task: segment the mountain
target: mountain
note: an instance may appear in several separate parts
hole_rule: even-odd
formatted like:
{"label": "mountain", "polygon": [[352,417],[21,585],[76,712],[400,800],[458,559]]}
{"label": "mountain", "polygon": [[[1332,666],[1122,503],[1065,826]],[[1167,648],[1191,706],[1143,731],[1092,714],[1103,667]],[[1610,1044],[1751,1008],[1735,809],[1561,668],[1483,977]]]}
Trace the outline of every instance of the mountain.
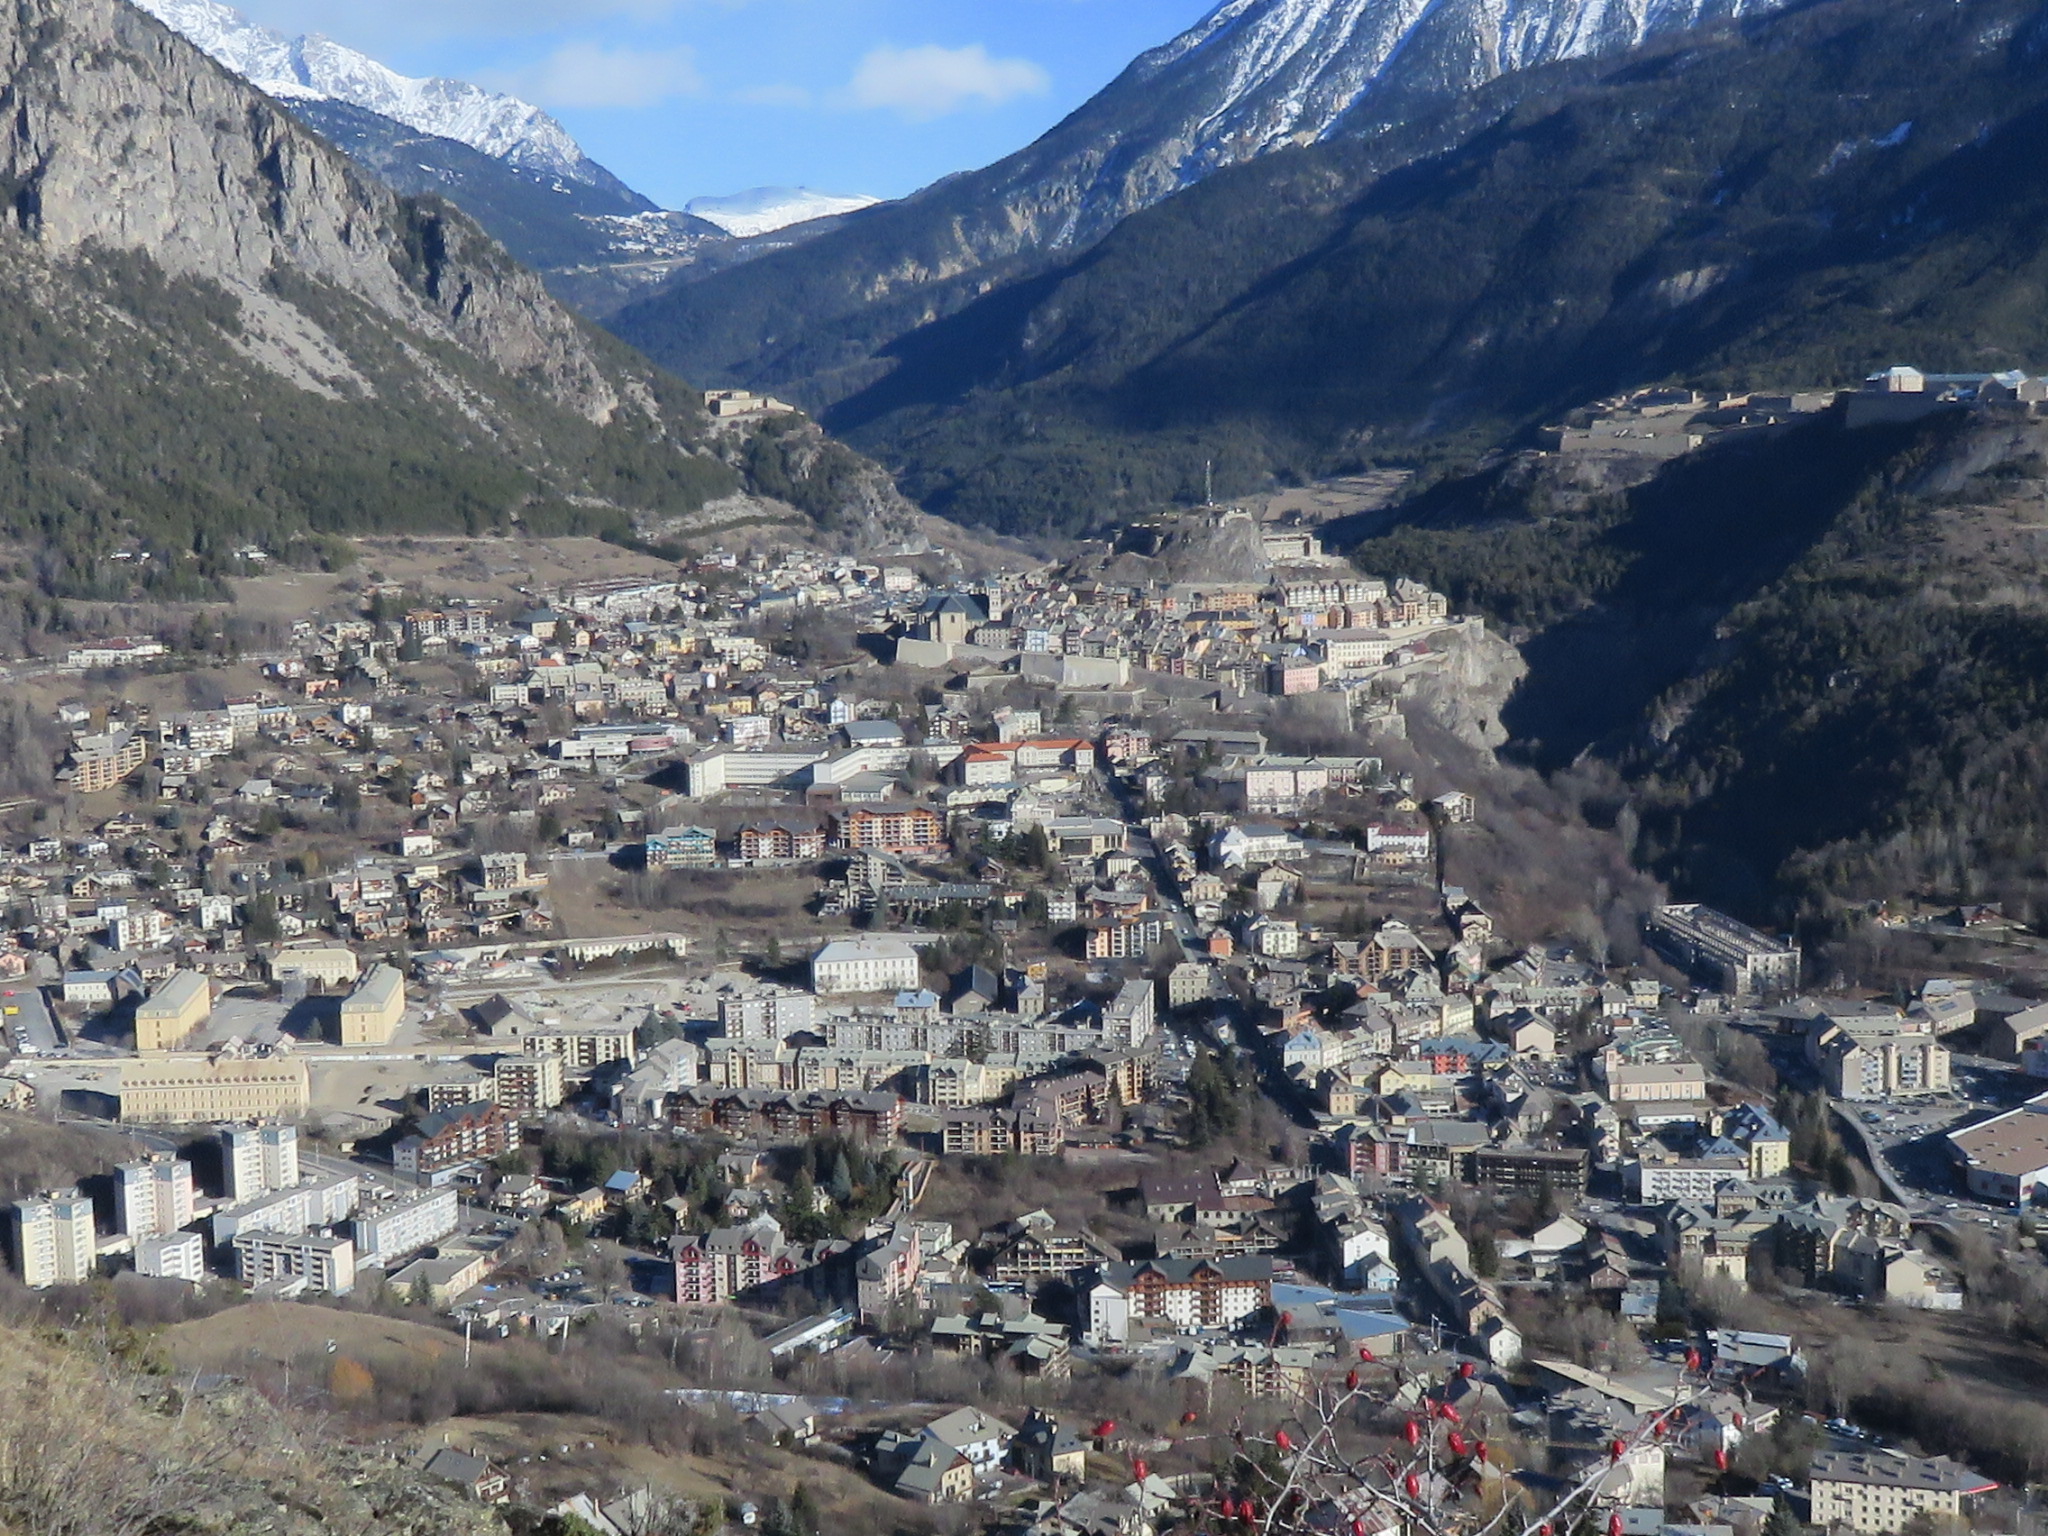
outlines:
{"label": "mountain", "polygon": [[461,143],[514,167],[595,188],[634,203],[633,213],[654,208],[587,156],[562,126],[536,106],[450,78],[409,79],[361,54],[318,35],[290,37],[257,24],[217,0],[138,0],[142,7],[238,75],[281,101],[337,101],[363,108],[427,134]]}
{"label": "mountain", "polygon": [[844,215],[875,206],[880,200],[872,197],[836,195],[802,188],[765,187],[725,196],[693,198],[683,211],[717,226],[732,235],[743,237],[762,235],[820,219]]}
{"label": "mountain", "polygon": [[[863,510],[876,499],[866,471],[794,432],[766,448],[715,429],[690,391],[569,313],[470,220],[438,199],[404,197],[375,182],[278,106],[125,0],[19,0],[0,21],[0,80],[13,126],[0,146],[0,282],[12,301],[0,311],[0,534],[31,551],[6,572],[60,596],[207,597],[249,543],[288,559],[340,558],[334,536],[383,529],[599,533],[622,539],[674,525],[768,469],[779,490],[817,464]],[[786,498],[824,501],[821,486],[797,483]]]}
{"label": "mountain", "polygon": [[1086,250],[1127,218],[1229,167],[1331,139],[1374,140],[1504,74],[1567,59],[1609,53],[1773,8],[1774,0],[1277,0],[1227,0],[1196,27],[1135,61],[1119,78],[1031,146],[982,171],[956,176],[737,276],[696,284],[691,273],[620,320],[620,334],[707,379],[772,388],[818,410],[875,381],[894,366],[888,349],[921,326],[952,313],[997,286],[1033,276]]}
{"label": "mountain", "polygon": [[1616,820],[1641,863],[1681,891],[1764,923],[1801,925],[1838,965],[1868,964],[1917,941],[1870,926],[1868,904],[1913,895],[1951,902],[2001,901],[2022,922],[2048,921],[2048,591],[2041,578],[2040,508],[2048,495],[2048,423],[2011,406],[1942,413],[1914,424],[1850,429],[1828,416],[1783,435],[1708,450],[1622,475],[1557,456],[1517,455],[1482,472],[1441,482],[1409,509],[1411,521],[1354,552],[1366,569],[1410,571],[1503,626],[1520,626],[1528,677],[1502,715],[1518,753],[1564,775],[1597,816]]}
{"label": "mountain", "polygon": [[828,425],[893,466],[931,511],[1008,529],[1077,531],[1199,493],[1206,460],[1226,495],[1379,462],[1427,466],[1480,450],[1615,388],[1673,379],[1737,388],[1837,385],[1905,356],[1931,367],[2048,366],[2048,263],[2040,233],[2048,223],[2048,24],[2035,0],[1909,8],[1886,0],[1828,0],[1606,58],[1553,63],[1414,110],[1401,127],[1258,157],[1131,217],[1086,251],[848,309],[825,256],[866,240],[879,288],[888,282],[885,230],[901,226],[906,204],[874,211],[814,245],[667,291],[620,314],[615,328],[657,357],[719,383],[738,377],[824,407]]}
{"label": "mountain", "polygon": [[602,315],[655,287],[680,268],[699,262],[743,259],[750,248],[715,225],[689,215],[656,210],[641,196],[614,184],[572,181],[551,173],[526,170],[457,141],[414,130],[391,118],[341,101],[299,100],[286,103],[292,112],[377,177],[403,194],[445,197],[476,219],[522,263],[538,269],[556,295],[586,315]]}

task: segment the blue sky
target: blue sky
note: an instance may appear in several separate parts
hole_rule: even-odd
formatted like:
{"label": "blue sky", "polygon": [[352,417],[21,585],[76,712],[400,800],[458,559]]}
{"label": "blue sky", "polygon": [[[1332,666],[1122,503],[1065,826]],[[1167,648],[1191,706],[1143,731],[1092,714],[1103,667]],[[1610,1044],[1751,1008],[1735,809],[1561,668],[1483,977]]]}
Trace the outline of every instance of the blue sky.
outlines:
{"label": "blue sky", "polygon": [[1213,8],[1213,0],[229,0],[253,19],[288,32],[318,31],[408,74],[443,74],[513,90],[556,114],[596,159],[663,205],[763,185],[802,185],[829,191],[899,196],[951,172],[981,166],[1025,144],[1113,78],[1136,54],[1175,35]]}

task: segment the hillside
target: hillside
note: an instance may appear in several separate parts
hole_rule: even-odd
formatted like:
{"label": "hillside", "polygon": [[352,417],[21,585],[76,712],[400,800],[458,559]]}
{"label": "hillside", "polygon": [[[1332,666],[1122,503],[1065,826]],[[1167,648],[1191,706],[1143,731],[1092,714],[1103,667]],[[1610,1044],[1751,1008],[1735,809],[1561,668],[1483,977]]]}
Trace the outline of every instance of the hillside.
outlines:
{"label": "hillside", "polygon": [[[0,25],[0,78],[16,124],[0,151],[0,283],[12,298],[0,320],[0,537],[35,545],[29,571],[52,593],[104,597],[205,595],[250,544],[293,560],[323,558],[325,537],[377,530],[632,534],[746,487],[747,433],[714,432],[692,392],[572,315],[473,222],[436,198],[401,196],[370,179],[286,112],[122,0],[23,0]],[[863,507],[879,497],[877,474],[860,487]],[[112,563],[122,548],[150,556]]]}
{"label": "hillside", "polygon": [[[1374,137],[1277,152],[1220,174],[1128,220],[1086,253],[960,304],[904,299],[898,338],[869,311],[834,319],[824,244],[666,293],[623,314],[618,329],[662,358],[784,382],[833,426],[891,463],[932,510],[1001,527],[1078,529],[1193,491],[1209,458],[1225,491],[1494,441],[1614,386],[1670,377],[1786,386],[1840,381],[1908,355],[1936,366],[2023,361],[2044,351],[2041,221],[2048,216],[2048,79],[2039,67],[2044,24],[2033,0],[1921,7],[1884,0],[1835,0],[1655,47],[1618,64],[1583,59],[1509,76]],[[758,306],[826,319],[779,329],[757,365],[738,365]],[[854,220],[834,243],[863,239],[877,257],[894,208]]]}
{"label": "hillside", "polygon": [[188,1402],[189,1390],[143,1370],[150,1346],[125,1332],[110,1341],[115,1352],[83,1336],[62,1343],[0,1325],[0,1523],[13,1536],[134,1536],[173,1529],[196,1536],[231,1536],[258,1531],[291,1536],[341,1529],[367,1536],[481,1536],[506,1529],[496,1514],[374,1452],[339,1443],[326,1425],[299,1418],[233,1382]]}
{"label": "hillside", "polygon": [[1558,459],[1522,459],[1436,487],[1409,508],[1413,522],[1356,550],[1367,569],[1409,569],[1505,626],[1522,626],[1530,675],[1503,715],[1519,753],[1549,768],[1571,765],[1613,806],[1629,801],[1638,858],[1678,890],[1767,920],[1830,919],[1857,903],[1922,893],[1944,900],[2004,900],[2016,914],[2048,915],[2048,800],[2048,586],[2039,574],[2048,483],[2048,425],[2010,412],[1952,413],[1911,426],[1846,431],[1826,420],[1761,445],[1710,450],[1621,482]]}

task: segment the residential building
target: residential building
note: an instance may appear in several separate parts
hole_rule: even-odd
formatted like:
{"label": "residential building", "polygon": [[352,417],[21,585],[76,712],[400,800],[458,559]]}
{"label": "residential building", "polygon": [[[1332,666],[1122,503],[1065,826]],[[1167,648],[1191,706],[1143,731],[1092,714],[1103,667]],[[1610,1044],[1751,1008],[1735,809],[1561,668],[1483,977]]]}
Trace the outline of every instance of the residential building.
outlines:
{"label": "residential building", "polygon": [[117,729],[106,733],[83,735],[74,739],[68,771],[70,789],[77,793],[92,794],[113,788],[141,768],[149,759],[149,742],[139,732]]}
{"label": "residential building", "polygon": [[116,1200],[121,1232],[138,1239],[171,1233],[189,1224],[194,1219],[194,1200],[191,1164],[166,1154],[156,1154],[142,1161],[119,1165],[116,1171]]}
{"label": "residential building", "polygon": [[403,976],[394,966],[381,964],[372,968],[350,995],[342,1001],[340,1012],[340,1043],[343,1047],[384,1045],[391,1040],[404,1016],[406,999]]}
{"label": "residential building", "polygon": [[1274,1262],[1264,1255],[1215,1259],[1163,1259],[1107,1265],[1088,1295],[1089,1333],[1100,1342],[1123,1342],[1133,1321],[1164,1318],[1179,1329],[1227,1327],[1270,1303]]}
{"label": "residential building", "polygon": [[1901,1531],[1921,1513],[1960,1521],[1977,1498],[1996,1489],[1998,1484],[1944,1457],[1924,1458],[1877,1450],[1816,1452],[1809,1466],[1812,1524],[1828,1530],[1842,1525],[1857,1532],[1888,1533]]}
{"label": "residential building", "polygon": [[245,1202],[270,1191],[292,1187],[300,1181],[298,1130],[295,1126],[272,1121],[258,1124],[231,1125],[220,1128],[227,1198],[232,1202]]}
{"label": "residential building", "polygon": [[644,848],[645,865],[650,870],[689,869],[707,869],[715,867],[718,862],[715,832],[710,828],[698,826],[681,826],[646,837]]}
{"label": "residential building", "polygon": [[840,847],[852,851],[875,851],[910,855],[943,850],[946,846],[945,823],[934,811],[922,806],[899,807],[864,807],[847,811],[835,821],[835,840]]}
{"label": "residential building", "polygon": [[564,1064],[559,1056],[523,1054],[498,1057],[493,1064],[494,1100],[510,1115],[521,1118],[537,1117],[561,1104],[565,1096]]}
{"label": "residential building", "polygon": [[142,1055],[174,1051],[189,1038],[210,1015],[212,1002],[209,979],[198,971],[176,971],[136,1008],[135,1021],[136,1051]]}
{"label": "residential building", "polygon": [[352,1233],[359,1264],[387,1266],[398,1257],[436,1243],[456,1230],[460,1216],[457,1192],[451,1188],[393,1200],[381,1200],[364,1206],[353,1220]]}
{"label": "residential building", "polygon": [[671,1241],[675,1299],[680,1304],[721,1305],[756,1289],[789,1279],[810,1266],[811,1258],[802,1245],[789,1242],[779,1222],[765,1214],[741,1224],[718,1228],[707,1233],[681,1235]]}
{"label": "residential building", "polygon": [[206,1277],[203,1240],[198,1232],[179,1231],[140,1239],[135,1246],[136,1273],[145,1277],[182,1280],[194,1284],[202,1283]]}
{"label": "residential building", "polygon": [[1807,1037],[1807,1056],[1819,1069],[1828,1091],[1837,1098],[1857,1102],[1874,1102],[1898,1098],[1925,1097],[1946,1092],[1951,1083],[1951,1056],[1935,1035],[1933,1020],[1887,1009],[1872,1010],[1846,1008],[1829,1011],[1816,1020]]}
{"label": "residential building", "polygon": [[514,1143],[517,1124],[497,1103],[481,1101],[450,1111],[425,1116],[416,1123],[415,1130],[393,1146],[393,1165],[398,1173],[422,1182],[433,1181],[459,1167],[500,1155]]}
{"label": "residential building", "polygon": [[231,1242],[236,1256],[237,1277],[250,1288],[281,1283],[310,1291],[341,1295],[353,1290],[355,1282],[355,1248],[351,1239],[311,1233],[286,1234],[260,1230],[247,1230],[237,1233]]}
{"label": "residential building", "polygon": [[97,1244],[92,1201],[74,1188],[18,1201],[14,1204],[15,1267],[24,1285],[35,1290],[61,1284],[81,1284],[93,1278]]}

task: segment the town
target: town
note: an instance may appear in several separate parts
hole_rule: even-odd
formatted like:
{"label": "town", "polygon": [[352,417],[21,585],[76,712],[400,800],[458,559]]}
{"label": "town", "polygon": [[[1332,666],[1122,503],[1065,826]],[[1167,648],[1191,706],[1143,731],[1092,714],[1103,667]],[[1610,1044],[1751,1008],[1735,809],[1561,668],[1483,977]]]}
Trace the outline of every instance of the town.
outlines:
{"label": "town", "polygon": [[[343,1417],[353,1402],[341,1318],[385,1311],[474,1351],[624,1338],[677,1368],[665,1412],[732,1416],[766,1448],[934,1520],[955,1509],[1029,1536],[1252,1528],[1284,1498],[1333,1531],[1477,1529],[1507,1504],[1616,1532],[2011,1529],[2048,1457],[2037,1407],[1967,1378],[1967,1322],[2041,1306],[2032,1206],[2048,1177],[2048,1008],[2017,984],[1931,972],[1899,996],[1824,985],[1795,944],[1694,903],[1650,902],[1617,937],[1504,909],[1469,858],[1500,806],[1410,739],[1414,717],[1484,755],[1505,646],[1436,592],[1326,556],[1315,527],[1212,506],[1158,520],[1083,558],[966,577],[919,556],[868,563],[791,548],[711,553],[660,573],[482,597],[369,581],[257,659],[258,690],[195,700],[208,662],[157,637],[78,638],[19,683],[49,695],[50,792],[15,806],[28,834],[0,863],[12,922],[0,959],[5,1125],[124,1149],[13,1193],[10,1259],[29,1291],[151,1288],[224,1313],[312,1318],[300,1343],[223,1355],[213,1375],[313,1372]],[[463,1495],[631,1533],[648,1486],[498,1430],[407,1452]],[[1407,1440],[1396,1471],[1342,1480],[1291,1446]],[[707,1527],[760,1521],[787,1473],[725,1491]]]}

